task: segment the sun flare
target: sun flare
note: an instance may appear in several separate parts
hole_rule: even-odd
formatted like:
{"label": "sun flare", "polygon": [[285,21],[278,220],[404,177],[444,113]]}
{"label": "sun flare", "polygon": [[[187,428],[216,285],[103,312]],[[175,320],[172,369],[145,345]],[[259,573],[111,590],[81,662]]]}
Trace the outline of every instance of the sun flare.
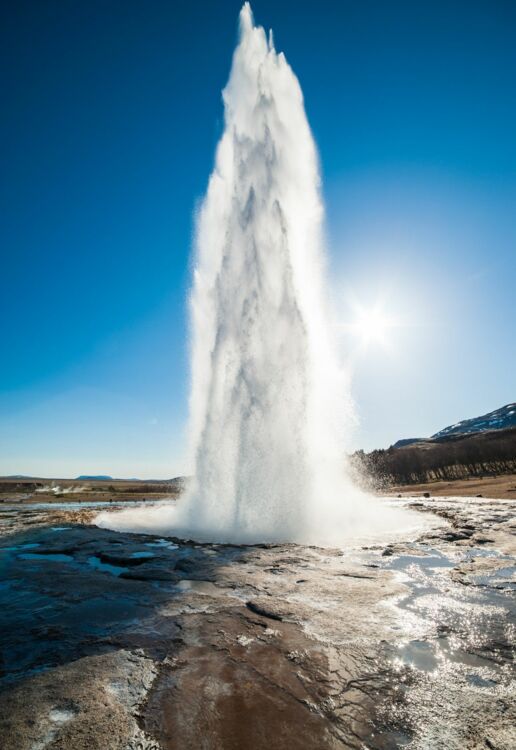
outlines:
{"label": "sun flare", "polygon": [[352,335],[359,339],[361,343],[365,344],[374,343],[386,343],[388,336],[389,330],[393,328],[394,322],[383,310],[378,307],[374,307],[369,309],[361,308],[356,310],[354,320],[349,324],[345,326]]}

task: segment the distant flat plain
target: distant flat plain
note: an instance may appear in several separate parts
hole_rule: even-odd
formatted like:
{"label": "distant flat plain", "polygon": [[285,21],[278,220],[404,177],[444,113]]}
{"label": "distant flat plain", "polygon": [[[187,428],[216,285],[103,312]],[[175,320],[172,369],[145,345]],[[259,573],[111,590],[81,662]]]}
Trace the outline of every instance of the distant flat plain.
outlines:
{"label": "distant flat plain", "polygon": [[447,496],[457,496],[461,497],[482,495],[483,497],[497,499],[516,499],[516,473],[497,476],[487,476],[482,479],[478,477],[448,481],[437,481],[419,484],[403,485],[392,486],[387,489],[387,494],[400,494],[404,496],[411,496],[428,492],[432,495],[440,497]]}
{"label": "distant flat plain", "polygon": [[[31,503],[36,502],[75,502],[73,503],[104,501],[116,503],[139,500],[155,501],[178,496],[182,489],[181,480],[127,480],[123,479],[91,480],[48,478],[26,478],[0,477],[0,503],[8,503],[14,501]],[[380,494],[410,496],[420,495],[427,492],[436,497],[453,496],[465,497],[481,495],[486,498],[501,499],[516,499],[516,473],[497,476],[487,476],[483,479],[476,477],[450,481],[437,481],[419,484],[397,485],[386,488]]]}
{"label": "distant flat plain", "polygon": [[0,503],[19,502],[33,503],[66,502],[78,503],[83,502],[112,502],[116,503],[128,501],[143,500],[155,501],[176,496],[181,492],[182,484],[180,480],[149,480],[101,479],[74,479],[52,478],[18,477],[0,477]]}

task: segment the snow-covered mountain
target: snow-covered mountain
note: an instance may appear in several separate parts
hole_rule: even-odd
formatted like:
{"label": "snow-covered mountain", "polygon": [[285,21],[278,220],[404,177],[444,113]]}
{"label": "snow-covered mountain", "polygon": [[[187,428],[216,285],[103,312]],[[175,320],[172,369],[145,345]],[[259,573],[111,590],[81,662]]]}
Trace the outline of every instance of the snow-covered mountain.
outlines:
{"label": "snow-covered mountain", "polygon": [[511,427],[516,427],[516,403],[512,403],[504,406],[487,414],[478,417],[465,420],[449,426],[432,435],[432,439],[444,438],[450,435],[461,434],[468,434],[490,430],[505,429]]}

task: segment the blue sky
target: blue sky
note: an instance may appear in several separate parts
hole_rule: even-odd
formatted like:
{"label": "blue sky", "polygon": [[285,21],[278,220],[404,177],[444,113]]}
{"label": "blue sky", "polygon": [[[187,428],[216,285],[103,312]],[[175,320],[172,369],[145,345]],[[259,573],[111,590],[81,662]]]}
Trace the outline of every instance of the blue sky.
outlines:
{"label": "blue sky", "polygon": [[[195,208],[205,189],[222,123],[221,91],[229,71],[240,2],[111,0],[20,2],[2,5],[0,40],[2,90],[0,207],[2,365],[0,369],[0,472],[63,476],[94,472],[122,476],[172,476],[186,470],[183,451],[188,389],[187,335],[185,309]],[[343,328],[341,350],[353,366],[353,391],[361,423],[353,436],[354,447],[385,447],[399,438],[430,434],[450,423],[516,400],[516,226],[516,7],[511,1],[448,2],[255,0],[253,8],[257,22],[273,29],[277,48],[285,52],[303,87],[308,116],[320,151],[327,216],[327,237],[332,293],[344,325],[362,308],[379,307],[396,325],[367,346]]]}

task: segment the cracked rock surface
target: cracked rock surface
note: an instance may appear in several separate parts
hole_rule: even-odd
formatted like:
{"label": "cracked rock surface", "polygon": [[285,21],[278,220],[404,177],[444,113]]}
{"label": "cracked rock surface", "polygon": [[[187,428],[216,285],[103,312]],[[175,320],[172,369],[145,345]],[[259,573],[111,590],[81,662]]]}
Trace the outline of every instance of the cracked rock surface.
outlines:
{"label": "cracked rock surface", "polygon": [[367,748],[374,750],[407,747],[416,750],[508,750],[516,747],[513,656],[515,621],[514,533],[515,501],[432,497],[417,500],[415,508],[436,518],[436,526],[416,539],[342,550],[288,545],[236,546],[188,543],[154,536],[121,534],[87,525],[88,516],[45,511],[45,518],[4,519],[0,548],[1,581],[0,592],[0,746],[4,750],[83,750],[284,749]]}

